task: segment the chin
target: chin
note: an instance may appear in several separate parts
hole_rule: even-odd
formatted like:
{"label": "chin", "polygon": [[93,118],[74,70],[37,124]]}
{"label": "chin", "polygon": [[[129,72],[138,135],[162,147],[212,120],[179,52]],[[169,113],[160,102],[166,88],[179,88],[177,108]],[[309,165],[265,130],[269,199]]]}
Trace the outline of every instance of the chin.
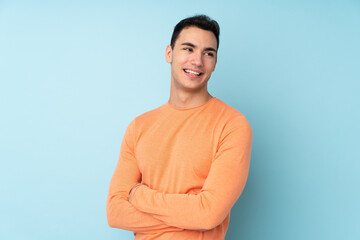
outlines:
{"label": "chin", "polygon": [[200,85],[183,85],[183,88],[189,91],[197,91],[202,90],[205,86],[206,88],[206,84],[202,84]]}

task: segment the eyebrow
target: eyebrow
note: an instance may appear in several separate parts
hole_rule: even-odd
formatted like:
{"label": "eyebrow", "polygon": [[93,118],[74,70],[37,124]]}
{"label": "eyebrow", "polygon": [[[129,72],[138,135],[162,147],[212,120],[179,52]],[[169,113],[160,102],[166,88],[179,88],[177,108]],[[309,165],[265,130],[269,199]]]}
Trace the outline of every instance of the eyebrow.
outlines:
{"label": "eyebrow", "polygon": [[[185,42],[180,45],[182,45],[189,46],[195,48],[197,47],[193,44],[189,42]],[[211,51],[216,52],[216,50],[215,49],[211,47],[208,47],[203,50],[205,51]]]}

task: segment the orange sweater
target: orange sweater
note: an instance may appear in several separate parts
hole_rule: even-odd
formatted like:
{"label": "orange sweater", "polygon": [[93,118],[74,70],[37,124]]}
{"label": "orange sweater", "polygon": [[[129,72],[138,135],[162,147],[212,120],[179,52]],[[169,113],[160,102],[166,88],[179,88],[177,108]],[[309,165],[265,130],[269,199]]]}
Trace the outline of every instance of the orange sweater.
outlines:
{"label": "orange sweater", "polygon": [[[249,168],[252,137],[252,130],[246,118],[238,111],[214,97],[203,105],[188,109],[178,109],[167,103],[153,110],[136,117],[129,125],[125,133],[121,146],[119,160],[110,183],[107,205],[108,222],[110,226],[133,231],[136,240],[144,239],[148,240],[153,239],[203,239],[216,240],[224,239],[229,223],[231,208],[239,197],[245,185]],[[129,203],[129,193],[133,186],[141,182],[144,184],[136,188]]]}

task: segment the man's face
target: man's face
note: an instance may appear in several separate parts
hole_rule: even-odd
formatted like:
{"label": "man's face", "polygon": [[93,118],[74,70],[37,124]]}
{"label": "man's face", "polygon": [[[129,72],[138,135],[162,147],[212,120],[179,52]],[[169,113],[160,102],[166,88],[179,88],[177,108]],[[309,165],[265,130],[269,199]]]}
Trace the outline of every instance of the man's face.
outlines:
{"label": "man's face", "polygon": [[181,31],[176,41],[173,50],[169,44],[166,49],[166,59],[168,63],[171,63],[171,79],[176,88],[191,91],[197,91],[207,87],[207,83],[213,71],[214,71],[217,60],[217,41],[215,36],[211,31],[207,31],[196,27],[188,27]]}

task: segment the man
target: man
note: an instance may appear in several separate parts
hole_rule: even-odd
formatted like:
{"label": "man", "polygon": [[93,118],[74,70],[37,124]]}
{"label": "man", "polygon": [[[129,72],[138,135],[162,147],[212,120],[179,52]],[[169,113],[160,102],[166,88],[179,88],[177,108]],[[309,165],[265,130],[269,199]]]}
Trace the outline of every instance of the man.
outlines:
{"label": "man", "polygon": [[107,205],[108,224],[112,227],[133,231],[136,239],[224,239],[229,223],[231,208],[239,197],[245,185],[248,173],[250,158],[252,135],[251,127],[246,119],[240,112],[209,94],[207,87],[207,83],[216,66],[219,41],[219,27],[217,22],[203,15],[198,15],[181,21],[175,26],[170,45],[166,49],[166,61],[171,64],[171,83],[170,98],[164,105],[136,117],[129,125],[125,133],[121,146],[119,160],[110,183]]}

